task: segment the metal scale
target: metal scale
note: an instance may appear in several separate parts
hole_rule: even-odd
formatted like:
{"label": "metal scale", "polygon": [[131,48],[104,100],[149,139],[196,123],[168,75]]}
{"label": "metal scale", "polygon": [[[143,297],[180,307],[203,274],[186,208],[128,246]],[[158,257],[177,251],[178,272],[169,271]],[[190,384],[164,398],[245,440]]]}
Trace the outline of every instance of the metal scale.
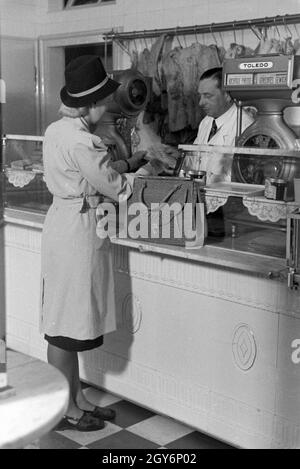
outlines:
{"label": "metal scale", "polygon": [[[295,177],[300,177],[300,151],[298,156],[286,156],[284,150],[297,150],[296,141],[299,137],[294,130],[289,127],[284,119],[284,110],[289,107],[299,106],[297,99],[293,99],[294,90],[300,85],[300,56],[274,54],[248,58],[229,59],[225,61],[223,69],[223,85],[225,90],[229,92],[238,106],[238,122],[236,146],[241,147],[256,147],[265,149],[265,154],[261,156],[235,154],[232,169],[233,179],[238,182],[264,184],[266,176],[284,179],[288,182],[288,188],[293,188],[293,181]],[[286,241],[287,281],[289,287],[296,289],[300,286],[300,213],[298,209],[287,216]],[[253,124],[241,134],[242,116],[241,110],[243,106],[253,106],[257,111],[256,118]],[[268,156],[268,149],[279,149],[278,156]]]}
{"label": "metal scale", "polygon": [[[266,153],[264,157],[245,157],[245,155],[235,155],[233,166],[233,177],[237,182],[263,184],[266,177],[277,177],[291,182],[299,171],[297,158],[273,157],[269,159],[267,149],[286,149],[295,150],[295,142],[298,136],[287,124],[284,120],[284,111],[287,107],[298,106],[292,102],[293,85],[294,80],[300,77],[300,56],[273,54],[247,58],[226,59],[223,68],[223,88],[228,91],[238,106],[239,113],[236,146],[266,148]],[[242,116],[241,109],[244,105],[253,107],[257,110],[255,122],[241,134]]]}

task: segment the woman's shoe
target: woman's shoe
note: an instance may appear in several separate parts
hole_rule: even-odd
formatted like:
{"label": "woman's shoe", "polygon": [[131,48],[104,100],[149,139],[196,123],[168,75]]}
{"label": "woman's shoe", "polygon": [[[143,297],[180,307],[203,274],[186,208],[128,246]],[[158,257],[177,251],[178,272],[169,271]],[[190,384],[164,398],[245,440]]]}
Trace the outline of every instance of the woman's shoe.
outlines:
{"label": "woman's shoe", "polygon": [[113,409],[96,406],[95,407],[93,411],[90,411],[90,415],[91,415],[96,418],[104,420],[112,420],[116,417],[116,413]]}
{"label": "woman's shoe", "polygon": [[64,416],[62,420],[55,429],[57,431],[70,430],[75,430],[83,432],[87,432],[100,430],[104,428],[105,424],[103,419],[96,417],[90,412],[84,411],[82,416],[80,418],[76,418],[68,416]]}

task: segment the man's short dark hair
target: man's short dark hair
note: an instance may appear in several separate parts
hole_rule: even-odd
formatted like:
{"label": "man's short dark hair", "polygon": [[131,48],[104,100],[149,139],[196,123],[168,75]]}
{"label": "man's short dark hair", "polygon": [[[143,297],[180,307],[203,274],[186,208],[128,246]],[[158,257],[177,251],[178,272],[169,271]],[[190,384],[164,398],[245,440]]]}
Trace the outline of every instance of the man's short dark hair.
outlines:
{"label": "man's short dark hair", "polygon": [[217,67],[207,70],[201,75],[200,80],[201,81],[205,79],[211,78],[216,80],[218,88],[222,88],[222,67]]}

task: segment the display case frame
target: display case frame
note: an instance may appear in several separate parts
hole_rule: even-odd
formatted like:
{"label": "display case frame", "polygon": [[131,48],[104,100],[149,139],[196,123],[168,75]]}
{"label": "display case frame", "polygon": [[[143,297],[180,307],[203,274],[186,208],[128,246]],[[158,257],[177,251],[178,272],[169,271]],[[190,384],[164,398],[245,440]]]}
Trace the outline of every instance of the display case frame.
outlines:
{"label": "display case frame", "polygon": [[[230,155],[233,164],[235,155],[262,159],[282,158],[286,165],[293,164],[293,171],[287,181],[287,190],[283,200],[270,199],[265,196],[265,185],[247,184],[240,182],[219,182],[208,184],[204,187],[206,210],[207,215],[217,213],[221,210],[225,213],[230,201],[233,207],[239,206],[240,216],[235,214],[233,210],[227,214],[226,220],[230,226],[227,239],[220,240],[208,238],[207,244],[237,251],[244,252],[248,250],[249,254],[266,255],[271,258],[280,258],[286,262],[290,234],[288,221],[293,213],[300,207],[300,203],[294,200],[293,174],[299,177],[300,167],[300,150],[255,148],[228,146],[195,145],[179,145],[180,152],[188,154],[189,158],[194,154],[196,158],[201,159],[201,154],[210,152],[212,157],[219,154]],[[253,241],[246,232],[245,241],[251,248],[244,249],[239,234],[239,227],[245,232],[253,230]],[[259,246],[253,247],[257,240],[263,241],[264,246],[260,250]],[[296,245],[294,249],[300,249]],[[267,241],[269,237],[269,247]]]}
{"label": "display case frame", "polygon": [[45,214],[52,202],[52,196],[49,191],[44,180],[42,154],[43,136],[21,135],[7,134],[2,137],[2,144],[3,162],[2,166],[3,180],[3,205],[5,210],[10,209],[30,213],[41,214]]}

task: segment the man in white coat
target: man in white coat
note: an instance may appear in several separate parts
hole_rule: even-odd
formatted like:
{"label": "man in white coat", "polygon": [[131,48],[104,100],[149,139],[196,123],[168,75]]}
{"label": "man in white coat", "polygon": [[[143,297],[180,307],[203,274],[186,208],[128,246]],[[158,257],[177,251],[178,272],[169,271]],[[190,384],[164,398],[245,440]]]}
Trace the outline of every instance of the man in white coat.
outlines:
{"label": "man in white coat", "polygon": [[[229,93],[222,89],[222,68],[214,68],[208,70],[201,76],[198,89],[200,97],[199,105],[205,110],[206,116],[200,123],[196,140],[193,142],[196,144],[205,144],[225,146],[234,146],[235,142],[237,127],[237,106],[233,101]],[[202,153],[200,165],[200,169],[206,171],[208,184],[215,182],[226,181],[231,181],[232,153],[228,154],[219,152],[213,153]],[[254,121],[253,117],[246,111],[242,109],[242,132]],[[186,164],[192,166],[198,163],[190,160]]]}
{"label": "man in white coat", "polygon": [[[199,104],[205,112],[206,116],[200,123],[195,144],[204,144],[226,146],[234,146],[237,130],[237,106],[233,101],[229,93],[222,89],[222,68],[214,68],[208,70],[201,76],[198,89],[200,96]],[[201,152],[201,160],[191,157],[186,162],[185,169],[198,169],[206,171],[207,184],[219,182],[230,182],[233,154],[220,152]],[[221,207],[215,212],[207,215],[208,223],[208,234],[214,236],[224,236],[225,232],[223,211]],[[242,132],[254,121],[253,117],[246,111],[242,109]]]}

